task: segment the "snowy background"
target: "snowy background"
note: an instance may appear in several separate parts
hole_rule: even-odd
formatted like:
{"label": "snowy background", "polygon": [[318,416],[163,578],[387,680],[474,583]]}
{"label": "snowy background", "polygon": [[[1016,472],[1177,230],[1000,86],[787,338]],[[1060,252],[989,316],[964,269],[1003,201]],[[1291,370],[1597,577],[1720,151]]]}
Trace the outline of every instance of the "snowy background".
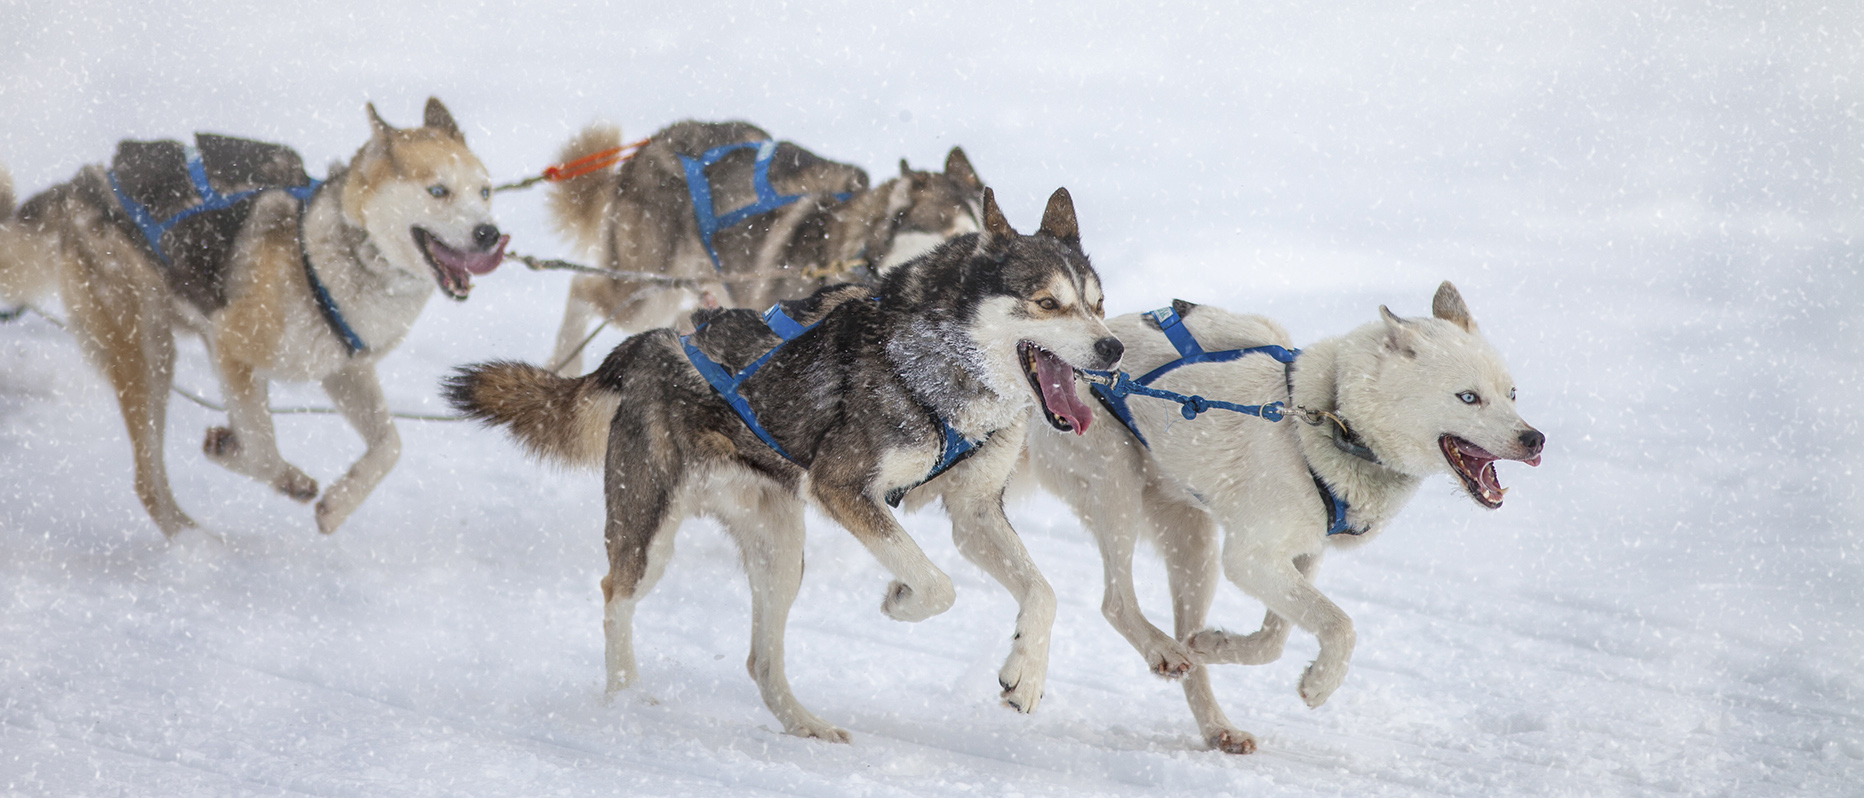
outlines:
{"label": "snowy background", "polygon": [[[0,156],[23,198],[109,156],[116,140],[218,131],[292,143],[315,165],[346,157],[367,137],[363,101],[410,125],[429,93],[447,102],[497,179],[536,173],[575,129],[602,118],[639,137],[677,118],[742,118],[883,178],[902,156],[929,168],[960,143],[1024,231],[1057,185],[1070,188],[1114,313],[1152,309],[1176,297],[1274,315],[1305,343],[1374,319],[1377,304],[1423,316],[1438,280],[1455,280],[1519,381],[1522,413],[1550,437],[1545,466],[1502,465],[1507,507],[1482,512],[1443,477],[1374,545],[1329,559],[1319,582],[1359,624],[1353,672],[1328,705],[1309,711],[1294,690],[1315,643],[1298,632],[1280,663],[1219,669],[1216,688],[1233,721],[1261,737],[1261,753],[1239,758],[1205,751],[1176,686],[1157,679],[1099,616],[1099,562],[1088,537],[1058,501],[1036,496],[1012,513],[1061,600],[1048,697],[1032,717],[999,708],[994,681],[1015,611],[1005,592],[956,554],[936,510],[906,522],[961,590],[951,613],[911,626],[876,612],[886,575],[844,531],[812,517],[808,575],[790,626],[789,672],[803,703],[856,735],[843,747],[782,736],[745,673],[749,599],[729,541],[709,523],[688,524],[671,572],[637,617],[643,686],[607,704],[601,697],[599,476],[532,465],[499,435],[456,424],[404,422],[401,465],[336,536],[318,536],[309,510],[203,461],[197,441],[218,415],[174,401],[167,454],[179,501],[226,542],[168,546],[132,496],[129,447],[109,389],[64,334],[37,317],[0,327],[0,793],[27,795],[752,795],[1864,795],[1864,430],[1861,426],[1864,6],[1597,0],[1557,3],[941,4],[636,4],[582,8],[490,3],[138,5],[0,1]],[[435,379],[453,364],[494,357],[544,358],[568,280],[508,265],[459,306],[437,299],[382,372],[398,410],[436,410]],[[282,418],[284,453],[326,484],[360,452],[360,440],[331,417]],[[534,191],[495,203],[518,251],[565,256]],[[1261,607],[1226,585],[1214,622],[1253,629]],[[1142,602],[1162,626],[1169,618],[1161,566],[1141,560]],[[187,342],[179,383],[214,391],[199,343]],[[278,404],[321,404],[315,390],[286,388]]]}

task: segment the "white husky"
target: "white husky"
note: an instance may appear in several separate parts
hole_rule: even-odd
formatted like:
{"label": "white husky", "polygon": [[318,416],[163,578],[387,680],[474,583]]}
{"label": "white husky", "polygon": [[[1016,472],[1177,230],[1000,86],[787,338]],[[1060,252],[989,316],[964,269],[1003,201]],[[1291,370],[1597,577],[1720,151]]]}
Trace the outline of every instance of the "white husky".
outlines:
{"label": "white husky", "polygon": [[[1257,747],[1253,736],[1232,726],[1216,703],[1204,664],[1262,664],[1279,659],[1291,622],[1318,636],[1319,654],[1300,679],[1299,694],[1310,707],[1324,703],[1344,679],[1356,638],[1351,620],[1311,582],[1322,555],[1329,546],[1355,546],[1377,535],[1431,473],[1453,473],[1478,505],[1496,509],[1504,498],[1492,462],[1502,458],[1538,464],[1545,437],[1517,415],[1513,382],[1499,354],[1484,340],[1455,286],[1445,281],[1434,296],[1433,318],[1399,318],[1381,305],[1379,320],[1308,347],[1288,366],[1270,354],[1251,354],[1223,362],[1193,362],[1169,371],[1150,384],[1156,389],[1249,405],[1281,401],[1304,409],[1279,422],[1216,409],[1187,422],[1178,403],[1140,395],[1126,399],[1134,428],[1123,427],[1104,399],[1084,436],[1036,429],[1028,442],[1033,471],[1043,486],[1065,499],[1096,538],[1105,562],[1104,615],[1162,676],[1183,677],[1187,700],[1207,742],[1230,753],[1250,753]],[[1161,326],[1182,325],[1208,353],[1290,343],[1286,332],[1272,320],[1177,301],[1172,312],[1123,316],[1107,323],[1126,346],[1122,367],[1139,376],[1181,357]],[[1176,621],[1172,636],[1149,624],[1137,606],[1130,573],[1133,550],[1142,530],[1151,531],[1167,564]],[[1225,576],[1269,608],[1262,629],[1246,636],[1204,628],[1220,561]],[[1221,560],[1216,553],[1216,528],[1225,531]]]}

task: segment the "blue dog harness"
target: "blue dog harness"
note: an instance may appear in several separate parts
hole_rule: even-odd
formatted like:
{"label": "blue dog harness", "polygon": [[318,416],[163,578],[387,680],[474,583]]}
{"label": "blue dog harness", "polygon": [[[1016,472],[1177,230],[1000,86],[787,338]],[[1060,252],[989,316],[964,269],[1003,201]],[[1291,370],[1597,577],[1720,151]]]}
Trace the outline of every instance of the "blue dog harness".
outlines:
{"label": "blue dog harness", "polygon": [[[821,320],[804,327],[786,314],[779,303],[771,306],[762,316],[765,323],[783,342],[765,353],[734,375],[702,352],[691,340],[691,335],[681,337],[681,343],[688,359],[700,374],[728,404],[755,435],[774,451],[787,460],[797,462],[758,421],[748,402],[739,392],[739,388],[770,360],[784,345],[819,325]],[[971,454],[980,445],[971,442],[941,418],[934,417],[942,427],[944,441],[939,461],[920,483],[890,491],[885,499],[890,506],[897,507],[907,491],[937,477]]]}
{"label": "blue dog harness", "polygon": [[[697,158],[682,154],[678,156],[682,163],[698,229],[704,246],[717,269],[722,270],[721,260],[712,240],[716,233],[753,217],[773,212],[801,199],[806,195],[784,195],[777,193],[769,178],[769,169],[779,142],[768,140],[745,142],[720,146],[706,151]],[[753,182],[756,199],[753,203],[728,212],[721,216],[715,214],[710,182],[704,170],[733,152],[756,147]],[[854,196],[849,193],[836,193],[834,197],[843,202]]]}
{"label": "blue dog harness", "polygon": [[211,186],[201,154],[196,147],[186,146],[186,169],[192,186],[202,199],[200,204],[184,209],[165,219],[157,219],[147,207],[133,198],[123,188],[114,169],[107,173],[111,189],[120,205],[145,238],[150,248],[165,266],[174,266],[161,244],[162,238],[179,223],[196,215],[224,210],[266,191],[284,191],[300,203],[298,240],[302,264],[315,301],[320,312],[351,356],[368,348],[343,317],[335,301],[317,276],[310,257],[303,229],[303,220],[310,200],[324,183],[311,178],[309,185],[259,188],[223,195]]}
{"label": "blue dog harness", "polygon": [[[1144,314],[1154,320],[1180,356],[1135,379],[1123,372],[1085,371],[1090,375],[1108,381],[1089,383],[1094,395],[1144,446],[1151,447],[1138,427],[1127,404],[1128,396],[1137,394],[1179,402],[1183,417],[1189,421],[1210,409],[1224,409],[1276,422],[1286,417],[1287,406],[1279,401],[1258,405],[1243,405],[1152,388],[1150,384],[1171,371],[1186,365],[1234,361],[1251,354],[1266,354],[1284,364],[1284,372],[1296,359],[1301,352],[1274,345],[1210,352],[1203,348],[1170,306]],[[1310,468],[1310,475],[1319,491],[1328,516],[1327,535],[1362,535],[1368,530],[1349,526],[1346,520],[1350,505],[1335,492]]]}

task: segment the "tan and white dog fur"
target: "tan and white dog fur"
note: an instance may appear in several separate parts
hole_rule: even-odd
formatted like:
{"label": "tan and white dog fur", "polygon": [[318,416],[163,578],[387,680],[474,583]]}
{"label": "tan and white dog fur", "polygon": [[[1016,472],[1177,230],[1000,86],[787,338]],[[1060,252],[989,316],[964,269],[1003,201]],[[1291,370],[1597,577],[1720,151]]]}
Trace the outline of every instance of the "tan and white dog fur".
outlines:
{"label": "tan and white dog fur", "polygon": [[[321,495],[314,512],[319,531],[332,533],[355,511],[399,459],[400,442],[376,374],[376,362],[404,338],[438,284],[454,299],[465,299],[471,274],[488,272],[502,256],[505,239],[491,222],[489,176],[445,106],[429,98],[422,128],[395,129],[367,106],[372,135],[345,167],[337,167],[300,216],[300,202],[280,190],[258,195],[224,265],[225,304],[202,307],[179,296],[133,226],[127,228],[103,166],[85,166],[75,179],[34,196],[15,215],[10,195],[0,209],[0,296],[13,303],[36,301],[57,289],[84,352],[103,372],[115,390],[133,447],[136,495],[159,528],[169,537],[197,524],[175,502],[162,458],[167,402],[174,374],[176,328],[200,335],[205,341],[228,408],[229,426],[208,429],[203,447],[209,459],[303,503],[319,496],[318,482],[281,457],[267,400],[270,381],[318,381],[367,445],[362,457]],[[367,347],[352,356],[318,308],[300,250],[300,230],[313,267],[343,317]]]}
{"label": "tan and white dog fur", "polygon": [[[1210,745],[1232,753],[1253,752],[1256,738],[1230,724],[1215,700],[1205,666],[1224,663],[1261,664],[1279,659],[1291,623],[1317,636],[1320,653],[1300,679],[1299,694],[1310,707],[1322,704],[1342,684],[1356,639],[1352,620],[1312,582],[1325,551],[1362,545],[1380,533],[1428,476],[1449,471],[1481,506],[1500,507],[1503,490],[1495,480],[1493,460],[1512,459],[1537,464],[1545,438],[1516,413],[1514,383],[1501,357],[1481,334],[1456,288],[1446,281],[1434,296],[1433,317],[1400,319],[1381,306],[1379,320],[1306,348],[1292,366],[1293,404],[1341,417],[1380,462],[1370,462],[1335,446],[1331,423],[1311,427],[1293,415],[1278,423],[1219,409],[1187,422],[1174,402],[1134,395],[1127,403],[1150,450],[1096,401],[1096,422],[1083,436],[1033,429],[1028,454],[1039,483],[1068,502],[1098,542],[1104,565],[1103,614],[1161,676],[1179,677],[1201,732]],[[1234,361],[1185,365],[1158,378],[1155,388],[1244,404],[1289,401],[1288,371],[1269,355],[1250,355]],[[1271,319],[1174,302],[1184,323],[1207,352],[1291,343],[1286,332]],[[1137,605],[1131,571],[1135,543],[1143,534],[1154,540],[1166,564],[1176,620],[1169,635],[1148,622]],[[1141,375],[1179,356],[1164,334],[1146,315],[1125,315],[1108,323],[1126,347],[1123,368]],[[1260,630],[1245,636],[1204,628],[1220,568],[1230,581],[1269,608]],[[1349,504],[1348,524],[1363,533],[1327,536],[1328,516],[1315,476]]]}

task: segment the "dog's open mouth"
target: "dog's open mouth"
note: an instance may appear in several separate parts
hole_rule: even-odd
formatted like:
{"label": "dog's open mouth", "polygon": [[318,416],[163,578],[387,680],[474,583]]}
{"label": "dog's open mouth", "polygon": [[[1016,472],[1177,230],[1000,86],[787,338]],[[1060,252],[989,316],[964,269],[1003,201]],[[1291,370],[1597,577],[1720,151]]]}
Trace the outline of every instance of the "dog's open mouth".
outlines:
{"label": "dog's open mouth", "polygon": [[1019,360],[1044,412],[1047,421],[1057,430],[1084,433],[1091,422],[1091,410],[1079,397],[1074,384],[1074,368],[1055,354],[1028,341],[1022,341],[1017,348]]}
{"label": "dog's open mouth", "polygon": [[[1500,508],[1507,489],[1500,485],[1494,465],[1495,461],[1503,459],[1464,439],[1450,434],[1445,434],[1439,437],[1439,445],[1453,471],[1461,481],[1472,499],[1490,509]],[[1538,466],[1541,457],[1536,454],[1521,461],[1531,466]]]}
{"label": "dog's open mouth", "polygon": [[447,295],[456,300],[466,300],[472,288],[471,277],[491,272],[501,263],[509,235],[500,236],[495,247],[484,251],[461,251],[448,246],[436,236],[420,227],[412,227],[411,232],[416,244],[433,270],[440,287]]}

